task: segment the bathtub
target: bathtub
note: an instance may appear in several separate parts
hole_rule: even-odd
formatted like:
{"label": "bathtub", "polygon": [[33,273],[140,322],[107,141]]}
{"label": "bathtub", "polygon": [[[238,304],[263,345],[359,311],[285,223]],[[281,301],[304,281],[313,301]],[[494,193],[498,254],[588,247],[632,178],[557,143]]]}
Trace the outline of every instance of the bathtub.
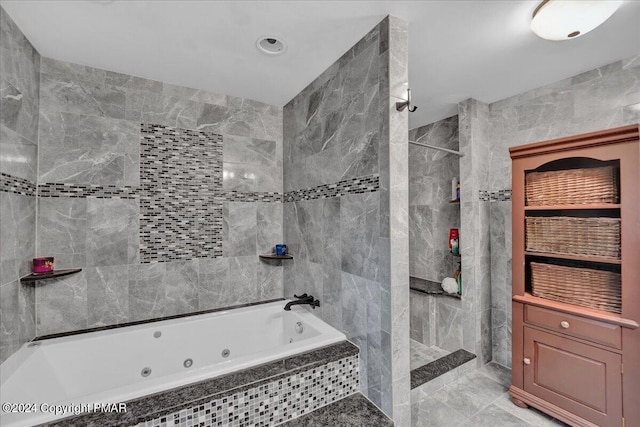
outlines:
{"label": "bathtub", "polygon": [[75,413],[56,414],[55,411],[72,404],[117,403],[237,371],[346,340],[345,336],[300,306],[294,306],[290,312],[282,310],[287,301],[274,302],[198,315],[26,343],[1,365],[1,382],[0,395],[3,403],[28,404],[27,408],[14,406],[9,410],[32,410],[28,413],[6,413],[4,409],[0,416],[1,426],[29,426],[69,416]]}

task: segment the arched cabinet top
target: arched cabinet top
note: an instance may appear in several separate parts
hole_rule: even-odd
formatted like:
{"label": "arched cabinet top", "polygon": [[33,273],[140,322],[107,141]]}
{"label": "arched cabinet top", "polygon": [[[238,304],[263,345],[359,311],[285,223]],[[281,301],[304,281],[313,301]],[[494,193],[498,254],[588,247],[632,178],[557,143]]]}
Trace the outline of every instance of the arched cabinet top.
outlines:
{"label": "arched cabinet top", "polygon": [[[578,149],[585,149],[621,143],[627,141],[637,141],[640,136],[639,125],[632,125],[612,129],[545,141],[513,147],[509,149],[510,155],[512,159],[516,159],[542,155],[547,154],[558,153],[560,158],[563,152]],[[608,160],[610,159],[602,158],[597,160]]]}
{"label": "arched cabinet top", "polygon": [[573,169],[594,168],[605,167],[609,166],[618,167],[620,162],[608,160],[603,160],[591,157],[585,157],[573,156],[571,157],[563,157],[548,161],[539,165],[533,169],[527,171],[530,172],[544,172]]}

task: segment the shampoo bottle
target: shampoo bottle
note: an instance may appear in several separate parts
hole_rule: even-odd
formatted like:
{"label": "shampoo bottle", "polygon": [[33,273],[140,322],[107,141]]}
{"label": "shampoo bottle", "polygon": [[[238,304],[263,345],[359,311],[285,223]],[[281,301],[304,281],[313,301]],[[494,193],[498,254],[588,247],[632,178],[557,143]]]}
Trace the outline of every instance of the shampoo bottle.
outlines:
{"label": "shampoo bottle", "polygon": [[457,196],[458,181],[457,177],[452,178],[451,199],[453,201],[458,199]]}

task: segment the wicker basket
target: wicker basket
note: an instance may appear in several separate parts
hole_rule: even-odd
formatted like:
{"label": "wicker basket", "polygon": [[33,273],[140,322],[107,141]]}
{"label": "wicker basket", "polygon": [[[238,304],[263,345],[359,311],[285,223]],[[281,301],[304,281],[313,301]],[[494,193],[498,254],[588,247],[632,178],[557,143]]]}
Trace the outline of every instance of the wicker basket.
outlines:
{"label": "wicker basket", "polygon": [[594,256],[620,260],[620,218],[586,218],[564,217],[525,217],[526,229],[525,239],[527,251],[575,255]]}
{"label": "wicker basket", "polygon": [[617,182],[617,173],[613,166],[593,168],[573,169],[545,172],[530,172],[525,175],[525,193],[527,206],[543,206],[573,204],[584,204],[617,203],[618,199]]}
{"label": "wicker basket", "polygon": [[532,292],[534,296],[614,313],[621,314],[621,275],[613,272],[582,268],[569,267],[531,262],[531,274]]}

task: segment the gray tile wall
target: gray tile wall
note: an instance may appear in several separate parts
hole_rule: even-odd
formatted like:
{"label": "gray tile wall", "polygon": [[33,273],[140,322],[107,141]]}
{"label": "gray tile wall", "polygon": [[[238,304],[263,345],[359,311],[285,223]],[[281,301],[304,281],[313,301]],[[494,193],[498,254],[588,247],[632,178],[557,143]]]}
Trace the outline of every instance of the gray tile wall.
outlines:
{"label": "gray tile wall", "polygon": [[[486,132],[488,155],[490,163],[486,190],[495,191],[511,188],[511,163],[508,151],[509,147],[626,125],[640,123],[640,56],[628,58],[525,93],[490,104],[488,110]],[[487,212],[482,223],[484,228],[490,228],[491,264],[490,274],[491,286],[491,322],[493,326],[493,359],[506,366],[511,365],[511,203],[507,201],[484,202]]]}
{"label": "gray tile wall", "polygon": [[490,262],[489,207],[487,203],[479,200],[479,192],[488,181],[490,166],[489,148],[493,141],[487,136],[488,106],[471,98],[459,104],[459,136],[460,152],[464,155],[460,158],[461,190],[461,233],[460,249],[462,256],[462,344],[464,349],[476,354],[478,365],[482,365],[492,360],[491,291]]}
{"label": "gray tile wall", "polygon": [[[459,156],[448,153],[414,145],[409,145],[409,209],[410,275],[439,283],[446,277],[452,277],[461,259],[450,255],[448,248],[449,228],[460,228],[460,205],[449,203],[452,198],[451,185],[453,177],[460,179]],[[459,302],[412,292],[410,314],[411,338],[430,346],[434,345],[447,350],[453,351],[462,348],[462,315]],[[410,140],[458,151],[459,147],[458,138],[458,115],[437,122],[411,130],[408,135]],[[429,333],[433,327],[434,333]]]}
{"label": "gray tile wall", "polygon": [[[284,189],[292,195],[284,206],[284,237],[295,260],[286,263],[284,271],[285,294],[310,293],[320,298],[322,305],[313,312],[335,327],[345,332],[349,339],[360,347],[361,368],[360,377],[362,391],[389,415],[395,412],[392,394],[393,347],[392,343],[390,255],[390,201],[389,197],[391,142],[404,145],[405,158],[398,158],[397,163],[406,165],[406,113],[403,118],[405,130],[399,141],[391,132],[389,103],[390,83],[403,77],[389,73],[392,54],[389,49],[390,27],[402,29],[404,24],[390,18],[384,20],[284,107]],[[327,189],[338,182],[372,176],[380,183],[368,190],[335,191]],[[406,47],[406,32],[396,40],[399,58]],[[406,373],[408,377],[408,315],[406,333],[407,342]],[[320,198],[304,200],[307,196],[318,194]],[[401,185],[397,185],[398,195],[402,193]],[[408,270],[406,288],[408,305]]]}
{"label": "gray tile wall", "polygon": [[429,296],[421,292],[410,290],[410,339],[415,340],[430,347],[435,340],[435,330],[432,331],[432,327],[435,328],[435,298]]}
{"label": "gray tile wall", "polygon": [[[337,194],[333,197],[293,201],[284,204],[284,237],[295,260],[286,263],[284,271],[285,295],[308,292],[321,299],[321,306],[314,312],[333,326],[345,332],[350,340],[360,347],[361,368],[360,377],[362,391],[378,406],[382,406],[381,386],[382,380],[382,341],[390,342],[388,326],[384,332],[381,327],[381,285],[378,280],[378,260],[380,232],[379,191],[357,194]],[[381,43],[380,24],[368,34],[284,107],[284,191],[309,190],[354,178],[380,174],[378,165],[380,132],[378,120],[380,115],[379,76],[385,56],[386,44]]]}
{"label": "gray tile wall", "polygon": [[35,222],[36,213],[35,186],[37,169],[39,85],[40,56],[2,7],[0,7],[0,174],[0,257],[0,364],[24,343],[35,336],[35,317],[34,313],[35,295],[33,286],[20,284],[19,278],[31,272],[31,260],[35,254]]}
{"label": "gray tile wall", "polygon": [[[261,263],[256,256],[282,241],[282,109],[267,104],[44,58],[41,66],[40,151],[37,254],[55,256],[57,268],[83,267],[83,272],[36,287],[36,335],[41,335],[183,313],[283,296],[283,274],[280,266]],[[158,140],[142,140],[141,125],[152,124],[171,134]],[[205,159],[202,155],[221,160],[222,171]],[[200,174],[217,189],[199,185]],[[166,218],[167,209],[183,213],[178,217]],[[205,232],[193,240],[193,230],[202,228]],[[222,136],[222,151],[214,140],[217,134]],[[196,244],[185,245],[186,239]]]}
{"label": "gray tile wall", "polygon": [[[380,258],[382,272],[388,271],[388,278],[390,298],[390,322],[392,357],[391,382],[393,401],[393,416],[394,424],[402,427],[411,425],[410,396],[410,368],[409,275],[409,218],[408,207],[409,203],[408,126],[408,111],[398,112],[395,108],[396,102],[405,100],[408,86],[408,68],[409,64],[408,51],[408,26],[407,22],[389,16],[389,63],[388,79],[381,87],[388,85],[390,98],[387,102],[382,101],[383,113],[381,124],[381,154],[379,158],[381,178],[381,236],[388,236],[388,240],[381,239],[383,243]],[[387,279],[383,273],[381,281],[384,285]],[[385,120],[388,116],[388,128]],[[383,303],[385,294],[383,286]]]}

